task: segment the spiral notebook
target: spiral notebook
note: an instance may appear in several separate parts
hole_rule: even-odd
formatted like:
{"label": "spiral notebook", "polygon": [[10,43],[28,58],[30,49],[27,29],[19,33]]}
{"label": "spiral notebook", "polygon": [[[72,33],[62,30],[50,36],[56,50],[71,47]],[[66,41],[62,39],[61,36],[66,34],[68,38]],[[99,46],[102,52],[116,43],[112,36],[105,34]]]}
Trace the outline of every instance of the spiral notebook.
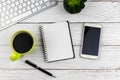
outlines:
{"label": "spiral notebook", "polygon": [[43,26],[40,26],[40,32],[42,40],[43,48],[44,57],[46,62],[50,62],[63,60],[70,59],[75,57],[74,52],[71,35],[69,24],[69,22],[67,21],[63,22],[59,22],[52,24],[47,24]]}

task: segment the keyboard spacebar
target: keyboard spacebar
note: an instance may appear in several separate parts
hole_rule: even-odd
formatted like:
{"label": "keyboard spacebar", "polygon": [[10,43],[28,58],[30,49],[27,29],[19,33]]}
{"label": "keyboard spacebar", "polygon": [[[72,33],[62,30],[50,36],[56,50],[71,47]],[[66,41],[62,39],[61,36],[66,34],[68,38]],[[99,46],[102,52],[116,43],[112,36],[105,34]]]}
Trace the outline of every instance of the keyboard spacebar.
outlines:
{"label": "keyboard spacebar", "polygon": [[32,14],[32,12],[31,11],[27,11],[27,12],[15,17],[16,18],[11,19],[12,23],[13,22],[17,21],[23,18]]}

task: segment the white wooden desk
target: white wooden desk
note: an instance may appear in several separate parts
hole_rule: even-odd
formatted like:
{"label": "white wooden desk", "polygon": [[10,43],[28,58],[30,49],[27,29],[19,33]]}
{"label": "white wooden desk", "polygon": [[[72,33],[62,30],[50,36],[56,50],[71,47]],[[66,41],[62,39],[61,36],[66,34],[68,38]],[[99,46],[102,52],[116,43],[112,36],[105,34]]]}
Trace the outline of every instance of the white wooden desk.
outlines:
{"label": "white wooden desk", "polygon": [[[120,22],[120,4],[119,0],[90,0],[86,3],[86,7],[85,8],[81,13],[73,15],[69,14],[64,10],[63,5],[63,1],[61,0],[62,1],[59,0],[59,4],[55,7],[45,11],[30,18],[11,27],[2,31],[0,31],[0,80],[119,80],[120,78]],[[52,23],[58,21],[62,21],[64,20],[69,20],[70,22],[71,31],[74,45],[75,55],[75,59],[67,60],[58,62],[50,63],[46,63],[44,60],[41,47],[38,26],[40,25]],[[103,25],[103,27],[101,47],[100,52],[101,50],[100,59],[96,60],[82,59],[84,58],[79,57],[80,50],[81,44],[81,37],[82,27],[84,22],[98,22],[98,23]],[[34,51],[28,55],[27,55],[23,57],[19,60],[15,62],[10,62],[9,57],[11,50],[9,46],[10,42],[10,37],[15,31],[23,29],[31,31],[35,36],[37,43]],[[53,78],[29,66],[22,62],[26,59],[28,59],[34,62],[40,66],[46,69],[55,75],[58,78]]]}

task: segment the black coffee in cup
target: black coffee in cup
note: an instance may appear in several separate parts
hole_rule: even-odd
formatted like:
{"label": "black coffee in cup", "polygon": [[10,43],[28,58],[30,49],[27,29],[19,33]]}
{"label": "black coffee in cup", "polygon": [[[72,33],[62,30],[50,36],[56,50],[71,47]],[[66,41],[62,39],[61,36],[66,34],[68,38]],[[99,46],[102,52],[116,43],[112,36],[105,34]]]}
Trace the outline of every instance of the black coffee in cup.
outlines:
{"label": "black coffee in cup", "polygon": [[21,53],[25,53],[29,51],[32,47],[33,45],[33,41],[34,43],[32,36],[28,33],[24,32],[20,32],[22,33],[17,34],[14,39],[13,42],[13,47],[16,51],[17,52]]}

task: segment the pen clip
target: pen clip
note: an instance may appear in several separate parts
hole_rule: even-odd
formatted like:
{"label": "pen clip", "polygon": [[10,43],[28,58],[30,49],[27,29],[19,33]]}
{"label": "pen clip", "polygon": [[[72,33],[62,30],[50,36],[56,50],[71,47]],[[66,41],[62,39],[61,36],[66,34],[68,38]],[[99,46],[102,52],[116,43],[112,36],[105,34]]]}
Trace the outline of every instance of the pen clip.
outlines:
{"label": "pen clip", "polygon": [[35,68],[37,68],[37,65],[33,63],[31,63],[31,62],[27,60],[24,62],[30,65]]}

